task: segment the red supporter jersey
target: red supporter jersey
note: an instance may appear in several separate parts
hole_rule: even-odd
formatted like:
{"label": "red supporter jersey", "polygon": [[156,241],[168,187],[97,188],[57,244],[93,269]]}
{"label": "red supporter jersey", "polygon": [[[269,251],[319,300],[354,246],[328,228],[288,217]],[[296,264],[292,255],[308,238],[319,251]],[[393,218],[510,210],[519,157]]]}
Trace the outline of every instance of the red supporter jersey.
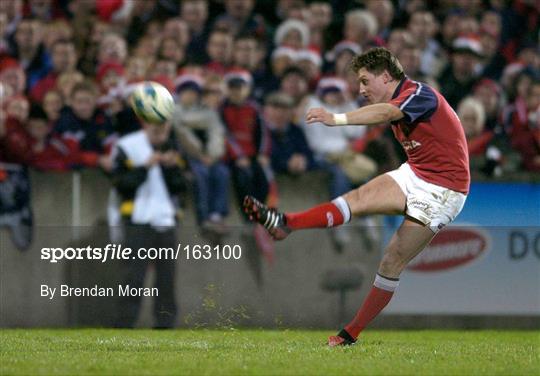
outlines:
{"label": "red supporter jersey", "polygon": [[389,103],[398,107],[405,116],[398,121],[392,122],[392,129],[396,138],[400,142],[408,157],[408,163],[418,177],[428,182],[465,194],[469,192],[470,179],[469,162],[467,144],[463,128],[457,115],[441,94],[434,89],[423,83],[404,78],[400,83]]}

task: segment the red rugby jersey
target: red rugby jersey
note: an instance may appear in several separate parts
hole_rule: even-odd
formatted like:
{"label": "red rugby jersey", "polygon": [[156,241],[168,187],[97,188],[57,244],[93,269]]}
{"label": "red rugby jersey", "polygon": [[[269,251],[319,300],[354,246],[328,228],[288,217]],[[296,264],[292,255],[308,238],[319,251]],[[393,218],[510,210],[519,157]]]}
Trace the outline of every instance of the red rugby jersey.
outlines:
{"label": "red rugby jersey", "polygon": [[395,136],[405,150],[408,157],[408,163],[418,177],[428,182],[465,194],[469,192],[470,179],[469,162],[467,144],[463,128],[457,115],[441,94],[434,89],[425,84],[405,78],[401,81],[389,103],[400,108],[405,116],[398,121],[392,122],[392,129]]}

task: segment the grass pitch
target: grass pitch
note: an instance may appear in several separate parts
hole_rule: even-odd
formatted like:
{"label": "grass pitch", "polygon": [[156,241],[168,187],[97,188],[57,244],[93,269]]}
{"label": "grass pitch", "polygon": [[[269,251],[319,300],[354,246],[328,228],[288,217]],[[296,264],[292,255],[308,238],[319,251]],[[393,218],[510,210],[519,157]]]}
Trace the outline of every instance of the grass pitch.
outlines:
{"label": "grass pitch", "polygon": [[238,375],[245,374],[268,375],[284,374],[319,375],[365,374],[374,375],[441,375],[540,375],[540,331],[366,331],[356,345],[345,348],[329,348],[325,346],[326,337],[334,332],[289,330],[279,331],[255,330],[187,330],[158,331],[152,330],[73,329],[69,330],[40,329],[3,329],[0,333],[0,375],[19,374],[89,374],[104,375],[149,374]]}

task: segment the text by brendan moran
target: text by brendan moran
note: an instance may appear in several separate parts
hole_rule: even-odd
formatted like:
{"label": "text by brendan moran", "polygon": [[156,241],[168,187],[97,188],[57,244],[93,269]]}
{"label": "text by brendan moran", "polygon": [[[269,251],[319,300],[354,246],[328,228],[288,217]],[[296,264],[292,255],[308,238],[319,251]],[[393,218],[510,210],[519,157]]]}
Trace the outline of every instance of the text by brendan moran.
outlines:
{"label": "text by brendan moran", "polygon": [[41,293],[41,297],[48,297],[49,299],[53,299],[57,296],[64,297],[112,297],[117,296],[121,297],[130,296],[137,296],[141,297],[148,296],[158,296],[159,292],[158,288],[149,288],[143,287],[137,288],[126,285],[120,285],[116,288],[110,287],[102,287],[95,285],[92,287],[73,287],[63,284],[58,287],[51,287],[47,285],[41,285],[40,289]]}

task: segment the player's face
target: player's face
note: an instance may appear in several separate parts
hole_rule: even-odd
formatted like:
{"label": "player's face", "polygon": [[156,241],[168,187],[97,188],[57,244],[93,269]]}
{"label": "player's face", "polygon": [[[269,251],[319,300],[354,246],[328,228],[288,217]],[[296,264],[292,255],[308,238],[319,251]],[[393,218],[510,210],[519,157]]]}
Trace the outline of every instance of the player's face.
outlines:
{"label": "player's face", "polygon": [[387,89],[387,73],[383,73],[379,75],[375,75],[364,68],[361,68],[358,72],[359,92],[367,101],[370,104],[380,103],[384,101],[386,95]]}

